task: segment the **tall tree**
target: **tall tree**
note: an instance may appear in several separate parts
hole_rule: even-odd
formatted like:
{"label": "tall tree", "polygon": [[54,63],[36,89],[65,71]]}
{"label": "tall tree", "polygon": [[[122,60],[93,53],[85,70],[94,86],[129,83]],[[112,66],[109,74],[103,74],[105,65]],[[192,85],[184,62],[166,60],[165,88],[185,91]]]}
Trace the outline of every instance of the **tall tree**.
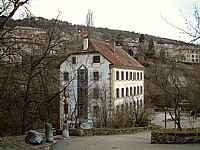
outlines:
{"label": "tall tree", "polygon": [[94,24],[93,13],[90,8],[89,10],[88,8],[88,12],[86,16],[86,23],[87,27],[93,27]]}
{"label": "tall tree", "polygon": [[148,49],[146,53],[146,57],[148,58],[152,58],[151,59],[155,58],[155,53],[154,46],[154,42],[152,38],[151,38],[149,42]]}
{"label": "tall tree", "polygon": [[139,38],[139,43],[143,43],[145,38],[144,39],[144,34],[141,34]]}

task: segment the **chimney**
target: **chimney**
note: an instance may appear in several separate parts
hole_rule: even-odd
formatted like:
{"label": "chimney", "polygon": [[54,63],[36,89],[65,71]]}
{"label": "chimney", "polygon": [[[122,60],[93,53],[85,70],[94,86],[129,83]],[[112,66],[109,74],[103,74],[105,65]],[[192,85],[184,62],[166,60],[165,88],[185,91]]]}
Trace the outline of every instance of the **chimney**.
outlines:
{"label": "chimney", "polygon": [[84,35],[83,44],[83,51],[87,51],[88,50],[89,40],[88,35]]}
{"label": "chimney", "polygon": [[110,42],[110,46],[113,51],[115,52],[115,39],[113,37]]}

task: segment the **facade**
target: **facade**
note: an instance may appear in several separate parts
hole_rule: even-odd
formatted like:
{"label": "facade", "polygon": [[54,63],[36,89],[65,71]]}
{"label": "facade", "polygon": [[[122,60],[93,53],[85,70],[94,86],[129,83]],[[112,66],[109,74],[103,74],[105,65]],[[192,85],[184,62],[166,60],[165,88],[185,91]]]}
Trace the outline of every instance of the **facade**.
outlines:
{"label": "facade", "polygon": [[160,57],[164,57],[168,59],[171,59],[172,54],[173,56],[173,51],[175,47],[174,45],[170,44],[159,44],[155,43],[154,45],[155,55],[159,58]]}
{"label": "facade", "polygon": [[144,102],[144,67],[122,49],[115,46],[114,42],[110,44],[100,41],[90,39],[85,36],[83,44],[80,48],[69,55],[66,59],[60,66],[61,89],[65,89],[61,97],[60,113],[61,119],[61,124],[65,119],[72,120],[75,118],[82,119],[86,118],[95,119],[105,114],[108,118],[113,116],[111,115],[119,110],[121,112],[135,106],[135,108],[143,106]]}
{"label": "facade", "polygon": [[172,58],[177,62],[190,63],[200,63],[200,48],[198,48],[191,46],[179,46],[174,50],[174,54]]}

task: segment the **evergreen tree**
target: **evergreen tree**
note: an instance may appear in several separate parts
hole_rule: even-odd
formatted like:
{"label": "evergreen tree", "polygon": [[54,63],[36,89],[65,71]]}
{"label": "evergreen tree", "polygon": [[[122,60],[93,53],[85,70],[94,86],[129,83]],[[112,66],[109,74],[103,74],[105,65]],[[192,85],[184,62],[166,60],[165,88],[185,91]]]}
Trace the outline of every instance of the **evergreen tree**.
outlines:
{"label": "evergreen tree", "polygon": [[119,32],[115,38],[115,41],[117,46],[123,46],[124,42],[124,36],[121,34]]}
{"label": "evergreen tree", "polygon": [[144,39],[144,34],[141,34],[139,38],[139,43],[143,43],[145,38]]}
{"label": "evergreen tree", "polygon": [[154,45],[153,39],[150,39],[147,52],[146,55],[147,58],[151,58],[151,59],[155,58],[155,54]]}

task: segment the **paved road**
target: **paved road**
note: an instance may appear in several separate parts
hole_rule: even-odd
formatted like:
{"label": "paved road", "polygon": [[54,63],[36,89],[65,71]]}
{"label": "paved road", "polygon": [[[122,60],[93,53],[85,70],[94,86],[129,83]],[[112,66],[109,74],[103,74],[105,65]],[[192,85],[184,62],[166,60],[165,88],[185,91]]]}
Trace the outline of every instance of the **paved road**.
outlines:
{"label": "paved road", "polygon": [[200,150],[200,143],[198,144],[151,144],[150,141],[150,131],[146,131],[148,132],[142,132],[133,134],[119,135],[99,136],[79,137],[73,137],[72,136],[70,140],[61,140],[59,141],[55,144],[53,144],[50,150],[113,150],[163,150]]}
{"label": "paved road", "polygon": [[[181,116],[181,124],[182,128],[193,128],[200,127],[200,117],[199,117],[195,119],[193,118],[195,117],[190,116],[186,116],[189,114],[182,113]],[[164,123],[165,125],[164,121],[165,115],[163,112],[156,112],[154,116],[153,115],[152,120],[153,118],[152,123],[156,123],[154,124],[160,126],[164,128]],[[174,121],[167,121],[167,128],[175,128],[175,126]],[[170,116],[168,112],[166,119],[167,117],[167,120],[172,118]]]}

